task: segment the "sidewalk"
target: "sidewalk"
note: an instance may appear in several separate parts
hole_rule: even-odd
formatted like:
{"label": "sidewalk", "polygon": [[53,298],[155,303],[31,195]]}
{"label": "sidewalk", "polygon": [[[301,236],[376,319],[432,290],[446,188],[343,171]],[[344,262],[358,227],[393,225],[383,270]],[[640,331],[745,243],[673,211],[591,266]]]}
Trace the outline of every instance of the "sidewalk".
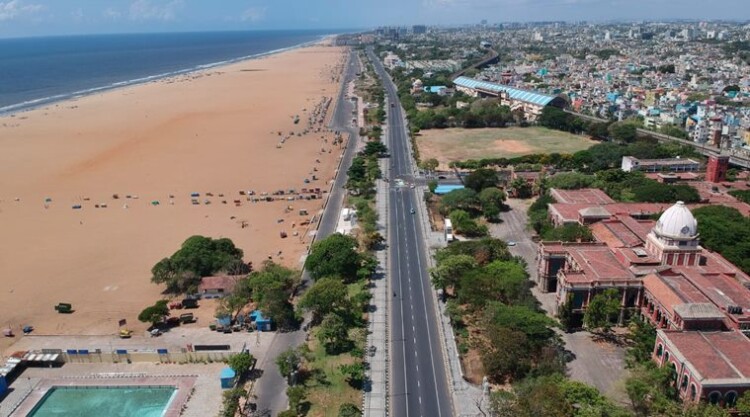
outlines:
{"label": "sidewalk", "polygon": [[[370,304],[366,361],[369,366],[366,374],[368,382],[365,386],[363,397],[363,417],[379,417],[388,415],[388,398],[389,394],[388,379],[389,364],[388,341],[388,314],[390,301],[387,274],[388,268],[387,249],[383,248],[375,252],[378,263],[376,272],[371,281],[371,287],[372,299]],[[388,183],[379,179],[376,184],[377,188],[376,201],[376,209],[379,217],[378,224],[378,230],[383,237],[387,239],[388,198],[389,192]],[[388,161],[382,158],[379,163],[385,179],[388,174]]]}

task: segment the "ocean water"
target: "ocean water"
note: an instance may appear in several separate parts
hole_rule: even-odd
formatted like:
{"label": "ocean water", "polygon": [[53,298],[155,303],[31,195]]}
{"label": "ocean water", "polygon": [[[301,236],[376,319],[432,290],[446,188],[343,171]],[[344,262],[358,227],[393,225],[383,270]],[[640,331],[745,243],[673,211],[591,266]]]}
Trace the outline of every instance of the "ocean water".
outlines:
{"label": "ocean water", "polygon": [[318,40],[333,32],[329,31],[251,31],[245,32],[220,32],[100,35],[0,39],[0,113],[14,112],[77,96],[191,71],[290,48]]}

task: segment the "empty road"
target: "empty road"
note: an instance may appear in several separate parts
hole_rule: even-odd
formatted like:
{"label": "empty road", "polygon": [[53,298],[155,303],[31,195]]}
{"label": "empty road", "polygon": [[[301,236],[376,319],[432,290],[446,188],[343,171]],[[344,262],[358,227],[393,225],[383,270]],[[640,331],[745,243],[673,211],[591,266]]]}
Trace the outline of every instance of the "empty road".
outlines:
{"label": "empty road", "polygon": [[[374,54],[369,49],[368,54],[386,90],[387,122],[387,143],[391,156],[389,208],[388,222],[389,234],[390,283],[393,293],[390,315],[390,354],[391,358],[390,383],[391,398],[390,405],[390,414],[397,417],[451,417],[453,413],[444,359],[429,275],[427,269],[427,252],[419,218],[423,214],[416,210],[419,196],[408,184],[414,180],[412,157],[409,151],[408,136],[396,88]],[[404,180],[404,186],[398,186],[398,180]]]}

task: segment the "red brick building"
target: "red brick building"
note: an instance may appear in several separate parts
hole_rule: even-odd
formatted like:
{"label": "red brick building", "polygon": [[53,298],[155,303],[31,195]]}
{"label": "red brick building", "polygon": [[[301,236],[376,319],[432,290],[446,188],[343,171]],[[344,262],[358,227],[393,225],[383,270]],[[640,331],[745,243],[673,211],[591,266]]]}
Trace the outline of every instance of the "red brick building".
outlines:
{"label": "red brick building", "polygon": [[[571,202],[559,204],[564,210],[575,205],[580,215],[579,223],[589,225],[596,242],[581,243],[540,242],[538,256],[538,285],[544,291],[555,292],[558,305],[568,302],[579,321],[594,296],[610,288],[618,290],[621,300],[620,324],[636,313],[649,321],[659,330],[659,338],[654,350],[654,359],[661,364],[674,364],[679,380],[680,395],[687,400],[702,400],[731,405],[750,385],[750,341],[742,333],[750,333],[750,277],[721,256],[700,246],[698,223],[686,205],[679,202],[665,209],[656,222],[627,215],[612,215],[602,220],[587,222],[584,214],[589,207],[580,207],[582,201],[607,201],[589,190],[578,195],[573,192],[558,193],[560,200]],[[733,365],[744,360],[740,368]]]}
{"label": "red brick building", "polygon": [[750,388],[750,361],[747,356],[750,351],[750,339],[738,332],[715,332],[693,331],[686,332],[658,330],[653,358],[660,366],[670,366],[673,370],[679,395],[683,400],[692,402],[703,401],[728,407],[733,407],[740,396]]}

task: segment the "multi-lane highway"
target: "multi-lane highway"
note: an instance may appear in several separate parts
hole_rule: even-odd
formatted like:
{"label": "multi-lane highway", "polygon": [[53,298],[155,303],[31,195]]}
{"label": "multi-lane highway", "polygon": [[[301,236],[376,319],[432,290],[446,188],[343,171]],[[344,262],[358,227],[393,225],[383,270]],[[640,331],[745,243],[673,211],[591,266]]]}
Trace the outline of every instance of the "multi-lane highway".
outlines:
{"label": "multi-lane highway", "polygon": [[[388,231],[389,236],[390,284],[393,291],[390,314],[390,355],[391,361],[390,378],[390,415],[398,417],[449,417],[453,415],[452,405],[444,363],[444,359],[430,281],[427,269],[427,252],[421,226],[417,191],[406,184],[413,183],[413,163],[408,144],[408,136],[402,111],[395,86],[372,51],[368,49],[368,55],[382,81],[386,92],[387,120],[387,143],[391,155],[389,181],[392,186],[389,198]],[[404,186],[399,186],[400,180],[404,180]]]}

